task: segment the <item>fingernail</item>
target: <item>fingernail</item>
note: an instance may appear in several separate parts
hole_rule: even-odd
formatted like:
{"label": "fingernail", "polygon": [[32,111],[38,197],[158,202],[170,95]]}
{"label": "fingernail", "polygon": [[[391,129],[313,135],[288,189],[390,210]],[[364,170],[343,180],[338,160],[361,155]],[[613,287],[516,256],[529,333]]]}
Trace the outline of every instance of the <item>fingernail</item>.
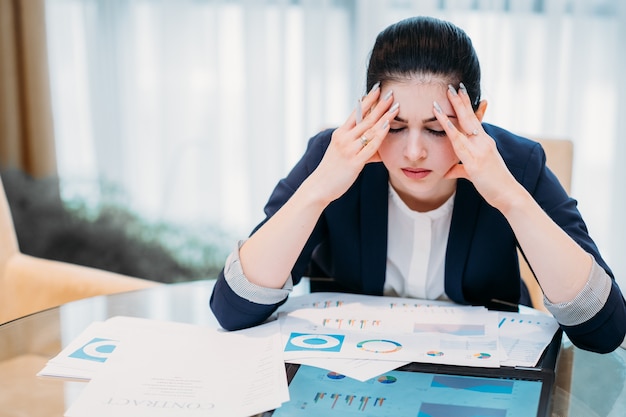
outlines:
{"label": "fingernail", "polygon": [[457,94],[457,92],[455,88],[450,84],[448,86],[449,91],[454,95],[456,96]]}
{"label": "fingernail", "polygon": [[466,88],[464,84],[464,83],[461,82],[460,85],[460,90],[466,95],[468,95],[467,89]]}
{"label": "fingernail", "polygon": [[391,89],[390,92],[389,90],[385,96],[384,96],[383,100],[387,100],[392,96],[393,92]]}
{"label": "fingernail", "polygon": [[374,84],[370,90],[368,94],[372,93],[373,92],[379,88],[380,86],[380,82],[378,82]]}
{"label": "fingernail", "polygon": [[440,106],[437,101],[434,101],[433,104],[435,109],[438,113],[442,113],[442,110]]}
{"label": "fingernail", "polygon": [[397,102],[389,109],[389,113],[391,113],[398,109],[399,107],[399,103]]}
{"label": "fingernail", "polygon": [[383,130],[387,129],[387,128],[389,125],[389,120],[385,120],[385,121],[382,127]]}

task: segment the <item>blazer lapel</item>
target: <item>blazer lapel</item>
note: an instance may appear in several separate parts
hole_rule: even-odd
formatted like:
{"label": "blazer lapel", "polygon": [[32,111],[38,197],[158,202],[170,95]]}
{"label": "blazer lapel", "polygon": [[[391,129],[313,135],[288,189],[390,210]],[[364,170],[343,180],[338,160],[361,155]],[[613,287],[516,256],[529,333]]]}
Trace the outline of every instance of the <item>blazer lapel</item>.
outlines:
{"label": "blazer lapel", "polygon": [[387,250],[388,188],[388,172],[381,163],[367,165],[362,172],[360,212],[360,228],[362,235],[360,241],[362,289],[364,294],[375,295],[382,295],[384,286],[386,266]]}
{"label": "blazer lapel", "polygon": [[476,226],[479,209],[481,202],[481,198],[470,181],[459,179],[457,184],[457,188],[451,221],[449,236],[447,246],[445,265],[445,291],[447,296],[451,299],[457,302],[465,302],[463,291],[463,275],[466,265],[470,247]]}

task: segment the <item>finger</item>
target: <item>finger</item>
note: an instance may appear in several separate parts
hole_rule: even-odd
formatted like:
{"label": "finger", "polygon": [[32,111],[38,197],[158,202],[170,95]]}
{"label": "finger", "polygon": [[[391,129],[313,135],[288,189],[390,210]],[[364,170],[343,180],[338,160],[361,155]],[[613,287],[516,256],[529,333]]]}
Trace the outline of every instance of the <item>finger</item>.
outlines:
{"label": "finger", "polygon": [[380,94],[380,83],[376,83],[364,97],[360,97],[357,101],[357,105],[355,111],[355,125],[359,125],[363,121],[364,115],[366,115],[371,107],[375,105],[379,98]]}
{"label": "finger", "polygon": [[356,142],[358,147],[357,155],[360,161],[364,164],[371,160],[378,153],[378,149],[384,138],[387,135],[389,127],[389,123],[386,119],[381,126],[377,125],[365,132]]}
{"label": "finger", "polygon": [[433,105],[433,113],[434,115],[440,123],[450,140],[456,154],[458,158],[462,161],[466,158],[469,157],[468,148],[469,143],[466,135],[458,130],[443,111],[438,103],[434,100]]}
{"label": "finger", "polygon": [[461,82],[461,87],[458,92],[452,85],[448,85],[448,96],[450,103],[451,103],[456,114],[463,133],[467,136],[476,136],[482,131],[480,122],[477,118],[471,105],[471,102],[464,85]]}
{"label": "finger", "polygon": [[359,135],[363,134],[368,129],[374,126],[389,109],[393,103],[393,91],[389,90],[382,98],[378,99],[368,107],[364,109],[364,116],[363,123],[357,125],[355,133]]}
{"label": "finger", "polygon": [[[368,116],[368,121],[362,120],[361,123],[356,123],[359,112],[362,116],[368,109],[379,101],[380,93],[380,88],[377,82],[367,95],[361,99],[359,99],[356,107],[343,125],[337,128],[333,137],[333,142],[341,146],[347,146],[350,153],[356,153],[360,151],[360,147],[353,144],[357,142],[361,143],[361,147],[367,144],[371,137],[363,134],[378,121]],[[391,101],[391,97],[384,101]]]}
{"label": "finger", "polygon": [[368,161],[377,154],[379,148],[389,131],[390,121],[397,116],[399,109],[399,103],[395,103],[378,121],[373,127],[369,129],[360,136],[355,143],[361,148],[359,154],[366,161]]}

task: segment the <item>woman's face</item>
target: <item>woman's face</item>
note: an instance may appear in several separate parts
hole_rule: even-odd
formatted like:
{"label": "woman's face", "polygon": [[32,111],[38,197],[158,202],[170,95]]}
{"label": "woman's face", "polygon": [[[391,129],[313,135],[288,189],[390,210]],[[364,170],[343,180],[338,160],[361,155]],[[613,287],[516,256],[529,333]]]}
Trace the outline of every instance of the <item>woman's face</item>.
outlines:
{"label": "woman's face", "polygon": [[411,79],[383,83],[381,97],[393,89],[394,101],[400,104],[398,116],[390,124],[390,131],[378,150],[380,156],[389,173],[391,184],[407,206],[414,210],[422,212],[432,210],[440,206],[452,195],[456,188],[456,179],[444,179],[445,174],[459,161],[445,132],[433,113],[433,102],[437,101],[446,115],[457,125],[456,116],[446,94],[448,83],[441,79],[432,77],[424,81]]}

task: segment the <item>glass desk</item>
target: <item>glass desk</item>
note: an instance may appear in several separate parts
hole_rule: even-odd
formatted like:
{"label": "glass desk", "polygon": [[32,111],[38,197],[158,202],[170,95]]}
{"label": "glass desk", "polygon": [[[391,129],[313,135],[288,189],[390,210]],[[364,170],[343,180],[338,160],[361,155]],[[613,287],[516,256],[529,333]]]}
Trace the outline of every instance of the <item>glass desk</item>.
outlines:
{"label": "glass desk", "polygon": [[[210,310],[208,303],[214,282],[209,280],[166,285],[148,289],[113,295],[96,297],[73,302],[0,325],[0,417],[60,417],[78,396],[85,385],[83,382],[37,377],[36,373],[42,369],[48,360],[60,352],[62,348],[74,339],[92,322],[104,320],[114,316],[127,316],[176,321],[197,324],[214,324],[215,320]],[[626,350],[620,349],[610,354],[603,355],[582,351],[564,340],[557,371],[557,379],[551,407],[553,417],[622,417],[626,415]]]}

